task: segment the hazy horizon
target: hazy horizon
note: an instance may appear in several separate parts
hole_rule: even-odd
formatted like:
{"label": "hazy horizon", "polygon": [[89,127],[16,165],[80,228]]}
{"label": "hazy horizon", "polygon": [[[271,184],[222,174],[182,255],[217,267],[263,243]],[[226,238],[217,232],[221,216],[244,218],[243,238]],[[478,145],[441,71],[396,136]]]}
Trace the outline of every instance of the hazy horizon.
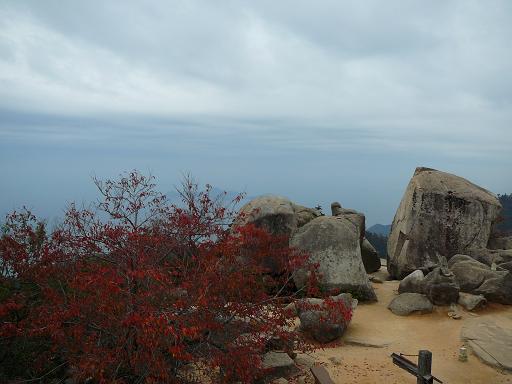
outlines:
{"label": "hazy horizon", "polygon": [[135,169],[155,175],[161,192],[172,191],[183,173],[190,172],[200,183],[253,196],[267,193],[285,196],[302,205],[321,205],[328,214],[332,200],[365,213],[368,225],[390,223],[408,182],[417,166],[429,167],[459,175],[497,194],[512,192],[512,52],[509,47],[512,34],[512,3],[507,1],[357,2],[340,1],[305,2],[161,1],[62,2],[16,1],[4,0],[0,4],[0,215],[25,204],[44,217],[57,217],[69,201],[88,202],[97,198],[91,176],[110,177]]}

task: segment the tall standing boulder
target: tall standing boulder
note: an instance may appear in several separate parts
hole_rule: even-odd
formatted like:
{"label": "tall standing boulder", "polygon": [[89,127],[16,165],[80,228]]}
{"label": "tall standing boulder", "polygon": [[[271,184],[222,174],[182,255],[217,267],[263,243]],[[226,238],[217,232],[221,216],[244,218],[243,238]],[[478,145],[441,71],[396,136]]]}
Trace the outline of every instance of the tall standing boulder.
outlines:
{"label": "tall standing boulder", "polygon": [[365,237],[365,215],[362,213],[352,209],[343,208],[339,202],[333,202],[331,205],[332,216],[345,218],[355,226],[359,234],[361,251],[361,255],[365,269],[367,273],[373,273],[380,269],[381,265],[380,258],[378,253],[370,242]]}
{"label": "tall standing boulder", "polygon": [[417,168],[408,185],[394,218],[388,242],[388,271],[393,278],[403,278],[416,269],[431,270],[438,264],[438,255],[444,255],[449,259],[456,254],[467,254],[467,250],[475,248],[485,248],[488,242],[493,224],[497,218],[501,209],[501,205],[496,195],[458,176],[428,168]]}
{"label": "tall standing boulder", "polygon": [[367,273],[371,273],[375,272],[379,270],[381,266],[381,262],[378,253],[371,243],[365,238],[364,238],[361,244],[361,253],[363,264]]}
{"label": "tall standing boulder", "polygon": [[[312,262],[319,264],[319,280],[320,288],[327,290],[338,290],[342,292],[350,292],[357,298],[363,300],[376,300],[376,296],[368,278],[361,257],[359,230],[347,219],[343,217],[322,216],[314,219],[294,232],[290,240],[290,245],[308,253]],[[298,270],[294,276],[294,281],[297,287],[303,287],[307,282],[308,277],[306,271]]]}

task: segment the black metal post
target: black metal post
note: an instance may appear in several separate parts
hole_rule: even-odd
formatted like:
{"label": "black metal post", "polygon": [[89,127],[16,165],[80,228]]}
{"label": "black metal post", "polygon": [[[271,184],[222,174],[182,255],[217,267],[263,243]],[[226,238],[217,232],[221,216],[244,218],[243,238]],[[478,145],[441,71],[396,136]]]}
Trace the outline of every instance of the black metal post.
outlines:
{"label": "black metal post", "polygon": [[427,350],[420,350],[418,357],[418,369],[417,384],[428,384],[433,383],[433,378],[431,374],[432,358],[432,353]]}

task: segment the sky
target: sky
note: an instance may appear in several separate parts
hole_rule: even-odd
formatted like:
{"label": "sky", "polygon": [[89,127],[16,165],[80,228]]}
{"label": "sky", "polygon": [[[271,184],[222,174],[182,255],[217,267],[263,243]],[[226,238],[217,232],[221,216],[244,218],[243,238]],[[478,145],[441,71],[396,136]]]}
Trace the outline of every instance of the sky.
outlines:
{"label": "sky", "polygon": [[88,202],[98,197],[90,177],[111,178],[134,168],[154,175],[161,191],[171,191],[185,173],[191,173],[198,182],[254,196],[267,193],[285,196],[300,204],[328,208],[333,201],[365,213],[369,224],[390,224],[407,184],[417,166],[431,167],[462,176],[496,193],[512,193],[512,3],[508,1],[337,1],[221,1],[118,1],[0,0],[0,215],[25,205],[43,217],[57,217],[71,201]]}

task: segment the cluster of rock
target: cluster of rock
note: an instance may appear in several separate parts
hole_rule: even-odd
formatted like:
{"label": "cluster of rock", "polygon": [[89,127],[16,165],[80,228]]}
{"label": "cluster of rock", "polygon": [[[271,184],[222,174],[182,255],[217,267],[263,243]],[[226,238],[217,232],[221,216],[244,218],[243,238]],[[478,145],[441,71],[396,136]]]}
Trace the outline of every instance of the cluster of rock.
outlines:
{"label": "cluster of rock", "polygon": [[[368,275],[381,267],[380,259],[375,249],[365,238],[365,215],[357,211],[343,208],[338,202],[331,204],[332,216],[326,216],[318,209],[309,208],[296,204],[285,198],[273,196],[263,196],[253,200],[241,208],[239,215],[234,225],[242,225],[251,223],[263,228],[272,234],[288,237],[289,245],[309,254],[311,262],[318,265],[317,278],[320,290],[325,292],[334,291],[343,293],[330,298],[331,302],[343,302],[345,308],[354,309],[358,301],[352,298],[353,294],[357,299],[372,301],[377,299]],[[342,317],[332,318],[323,299],[311,298],[298,301],[292,304],[293,309],[300,320],[302,330],[318,342],[325,343],[332,341],[342,336],[348,326],[350,320]],[[308,271],[299,269],[293,272],[293,280],[297,289],[303,288],[309,281]]]}
{"label": "cluster of rock", "polygon": [[428,168],[417,168],[407,188],[394,218],[388,244],[388,271],[393,278],[403,279],[399,287],[399,294],[408,293],[403,298],[397,297],[390,307],[391,310],[403,301],[409,303],[416,300],[421,311],[429,311],[425,299],[432,304],[447,305],[457,302],[472,311],[485,305],[487,301],[512,305],[512,241],[511,237],[500,238],[493,234],[493,227],[500,213],[501,205],[497,197],[490,192],[460,177]]}
{"label": "cluster of rock", "polygon": [[[369,280],[368,273],[376,271],[380,268],[380,260],[376,251],[365,238],[365,218],[364,214],[348,209],[343,209],[339,203],[332,203],[332,216],[325,216],[319,210],[298,205],[283,197],[269,196],[262,196],[251,201],[240,210],[240,215],[235,224],[237,225],[251,223],[264,228],[271,234],[287,236],[291,246],[308,253],[313,263],[318,263],[319,280],[320,288],[325,291],[334,290],[353,293],[360,300],[376,300],[376,296]],[[298,270],[294,275],[294,282],[297,288],[301,288],[306,284],[308,277],[306,271]]]}

